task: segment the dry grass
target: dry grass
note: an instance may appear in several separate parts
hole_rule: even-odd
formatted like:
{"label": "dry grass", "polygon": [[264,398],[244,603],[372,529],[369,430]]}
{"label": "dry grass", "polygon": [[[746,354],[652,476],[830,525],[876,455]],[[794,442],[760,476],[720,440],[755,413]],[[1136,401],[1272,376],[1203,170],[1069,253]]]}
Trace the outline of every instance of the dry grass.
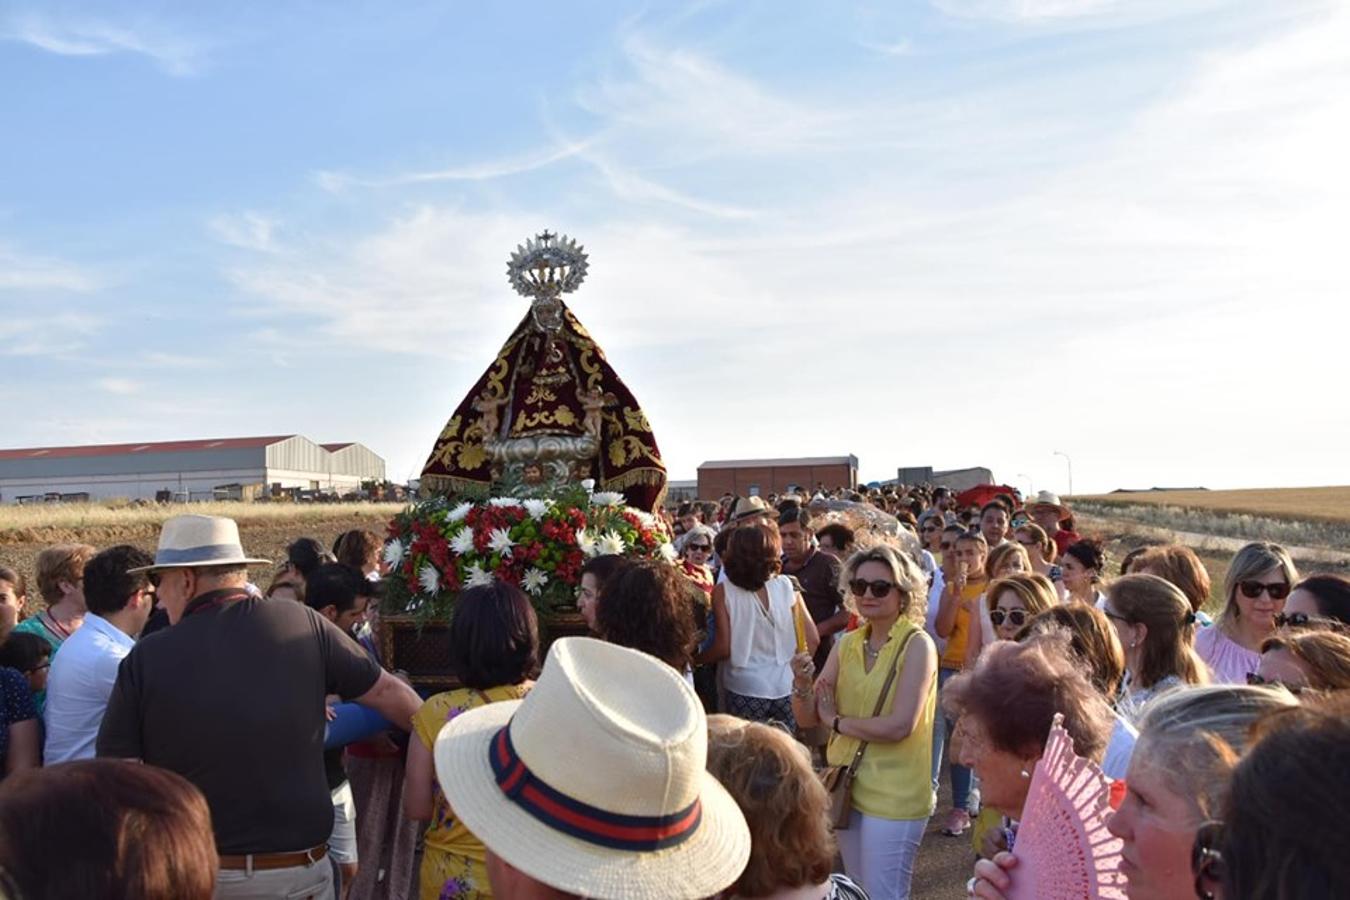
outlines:
{"label": "dry grass", "polygon": [[1328,486],[1328,487],[1207,491],[1156,491],[1075,497],[1074,501],[1088,500],[1095,503],[1115,505],[1157,505],[1285,519],[1350,523],[1350,486]]}

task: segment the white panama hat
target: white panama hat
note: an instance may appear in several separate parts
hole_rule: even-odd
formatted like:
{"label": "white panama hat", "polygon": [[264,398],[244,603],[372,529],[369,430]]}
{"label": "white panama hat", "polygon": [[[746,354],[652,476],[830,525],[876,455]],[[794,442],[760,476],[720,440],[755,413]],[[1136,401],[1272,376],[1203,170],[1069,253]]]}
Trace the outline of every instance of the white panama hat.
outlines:
{"label": "white panama hat", "polygon": [[1058,495],[1048,490],[1041,490],[1031,499],[1024,503],[1024,508],[1029,512],[1037,507],[1053,507],[1058,509],[1062,513],[1067,513],[1068,509],[1061,501]]}
{"label": "white panama hat", "polygon": [[129,569],[128,574],[170,568],[176,568],[249,564],[269,564],[269,560],[247,557],[242,547],[236,522],[231,518],[197,515],[179,515],[166,520],[163,525],[153,565]]}
{"label": "white panama hat", "polygon": [[707,723],[700,701],[674,669],[646,654],[586,637],[556,640],[536,685],[524,700],[491,703],[458,716],[443,726],[434,746],[435,770],[453,812],[493,853],[523,873],[554,888],[592,898],[666,898],[680,900],[709,897],[732,885],[747,864],[752,840],[737,802],[706,769]]}

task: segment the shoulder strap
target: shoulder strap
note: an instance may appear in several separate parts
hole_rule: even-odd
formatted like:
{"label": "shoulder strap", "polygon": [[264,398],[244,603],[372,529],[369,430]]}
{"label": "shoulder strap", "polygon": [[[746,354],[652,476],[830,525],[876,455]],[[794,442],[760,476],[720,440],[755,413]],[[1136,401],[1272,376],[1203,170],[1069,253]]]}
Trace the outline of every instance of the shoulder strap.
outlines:
{"label": "shoulder strap", "polygon": [[[880,715],[888,693],[902,665],[904,656],[909,642],[919,630],[916,626],[906,636],[899,649],[880,692],[872,717],[874,718]],[[848,773],[850,777],[854,775],[861,761],[864,752],[869,742],[861,741],[849,766]]]}

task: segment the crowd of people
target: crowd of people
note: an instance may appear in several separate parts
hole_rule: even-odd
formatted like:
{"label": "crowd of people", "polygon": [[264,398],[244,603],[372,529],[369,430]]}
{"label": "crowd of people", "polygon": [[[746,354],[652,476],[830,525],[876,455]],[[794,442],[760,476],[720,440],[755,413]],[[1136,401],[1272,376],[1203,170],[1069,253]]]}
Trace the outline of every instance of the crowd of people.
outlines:
{"label": "crowd of people", "polygon": [[[1350,866],[1333,825],[1350,812],[1350,779],[1337,763],[1350,737],[1350,579],[1322,572],[1302,579],[1284,547],[1255,541],[1235,553],[1217,590],[1203,561],[1184,544],[1146,546],[1115,562],[1100,541],[1079,535],[1070,508],[1048,491],[1023,501],[1005,492],[972,507],[942,486],[815,491],[685,502],[664,510],[679,558],[673,563],[594,555],[582,568],[576,604],[589,635],[548,640],[527,593],[503,580],[464,589],[455,602],[445,649],[454,689],[420,693],[381,655],[381,536],[360,529],[329,545],[299,537],[265,580],[230,519],[180,515],[164,523],[156,550],[64,544],[42,551],[31,574],[0,567],[0,898],[271,898],[640,897],[907,898],[923,841],[952,841],[971,852],[970,896],[1014,896],[1028,869],[1016,842],[1054,722],[1104,777],[1108,829],[1122,844],[1111,865],[1131,899],[1350,897]],[[937,809],[945,772],[952,806]]]}

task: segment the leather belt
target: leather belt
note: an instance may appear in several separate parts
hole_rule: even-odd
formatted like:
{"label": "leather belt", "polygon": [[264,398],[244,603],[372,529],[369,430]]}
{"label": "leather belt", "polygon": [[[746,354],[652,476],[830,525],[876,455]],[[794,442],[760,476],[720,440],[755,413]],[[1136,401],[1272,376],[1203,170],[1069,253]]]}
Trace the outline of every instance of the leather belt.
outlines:
{"label": "leather belt", "polygon": [[270,870],[311,865],[323,859],[329,850],[326,844],[302,851],[283,853],[273,853],[238,855],[221,855],[219,865],[221,869],[234,870]]}

